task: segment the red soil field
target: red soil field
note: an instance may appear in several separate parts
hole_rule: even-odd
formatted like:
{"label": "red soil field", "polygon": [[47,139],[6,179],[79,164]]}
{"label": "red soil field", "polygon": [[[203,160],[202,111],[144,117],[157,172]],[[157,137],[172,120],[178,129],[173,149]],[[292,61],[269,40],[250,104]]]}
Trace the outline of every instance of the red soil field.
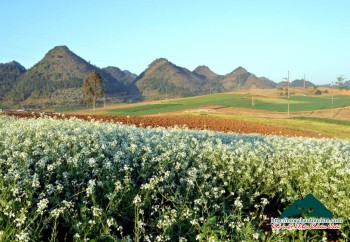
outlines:
{"label": "red soil field", "polygon": [[[177,126],[181,127],[184,126],[190,129],[201,130],[210,130],[223,132],[246,133],[254,133],[266,135],[268,134],[288,136],[296,136],[320,138],[326,137],[320,135],[317,133],[308,133],[270,125],[260,124],[235,119],[215,118],[196,116],[174,116],[170,115],[166,116],[165,115],[157,116],[130,116],[132,117],[120,116],[80,115],[75,115],[67,114],[63,116],[59,114],[45,114],[48,116],[54,116],[58,118],[68,118],[75,117],[84,120],[89,120],[93,119],[97,121],[116,123],[118,122],[129,125],[135,125],[139,127],[172,127]],[[36,113],[35,114],[19,112],[4,113],[7,115],[21,117],[40,117],[40,114]]]}

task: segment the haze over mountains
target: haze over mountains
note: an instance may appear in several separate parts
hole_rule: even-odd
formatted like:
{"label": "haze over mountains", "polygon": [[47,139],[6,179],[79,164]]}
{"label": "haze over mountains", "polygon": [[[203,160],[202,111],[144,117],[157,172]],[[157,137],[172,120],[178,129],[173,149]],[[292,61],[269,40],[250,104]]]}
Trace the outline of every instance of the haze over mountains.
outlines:
{"label": "haze over mountains", "polygon": [[[182,97],[221,92],[250,89],[251,88],[275,88],[278,84],[265,77],[258,77],[242,67],[238,67],[231,72],[225,75],[219,75],[215,73],[206,66],[199,66],[192,71],[174,64],[163,57],[154,61],[139,75],[134,74],[127,70],[123,71],[116,67],[112,66],[100,68],[91,64],[74,53],[65,46],[57,46],[50,50],[42,59],[31,68],[27,70],[18,63],[14,61],[6,64],[0,64],[0,100],[16,103],[39,103],[47,105],[68,104],[72,103],[76,104],[83,103],[83,97],[81,89],[84,78],[92,71],[100,72],[103,78],[106,96],[112,98],[116,98],[124,102]],[[300,86],[300,82],[294,84]],[[313,85],[311,82],[307,85]]]}

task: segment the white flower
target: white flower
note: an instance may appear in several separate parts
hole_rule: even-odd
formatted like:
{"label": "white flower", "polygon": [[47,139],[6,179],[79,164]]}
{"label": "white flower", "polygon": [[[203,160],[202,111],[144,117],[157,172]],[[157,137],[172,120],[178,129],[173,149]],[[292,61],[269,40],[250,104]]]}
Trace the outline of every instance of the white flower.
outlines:
{"label": "white flower", "polygon": [[16,241],[21,242],[28,242],[30,240],[29,235],[27,232],[22,231],[18,234],[16,234]]}
{"label": "white flower", "polygon": [[269,203],[267,199],[265,198],[261,198],[261,204],[264,206],[268,204]]}
{"label": "white flower", "polygon": [[123,188],[121,183],[119,180],[115,182],[115,191],[117,192],[121,190]]}
{"label": "white flower", "polygon": [[88,164],[91,168],[92,168],[96,166],[96,160],[94,158],[90,158],[90,160],[89,158],[87,162]]}
{"label": "white flower", "polygon": [[107,218],[107,223],[108,227],[109,227],[113,226],[115,222],[114,218],[109,218],[108,220]]}
{"label": "white flower", "polygon": [[195,219],[194,219],[189,222],[193,225],[198,225],[198,221]]}
{"label": "white flower", "polygon": [[41,199],[37,205],[38,209],[37,207],[37,212],[41,215],[43,215],[45,209],[46,209],[49,202],[50,201],[46,198],[42,199]]}
{"label": "white flower", "polygon": [[56,219],[64,212],[64,208],[57,208],[53,209],[50,213],[50,216]]}
{"label": "white flower", "polygon": [[97,207],[93,206],[92,207],[92,212],[94,217],[100,217],[102,214],[103,210]]}
{"label": "white flower", "polygon": [[141,197],[138,195],[137,194],[133,200],[133,204],[138,205],[141,203]]}
{"label": "white flower", "polygon": [[26,220],[26,216],[25,215],[21,215],[21,216],[15,219],[16,227],[21,227],[23,224],[24,226],[24,224]]}
{"label": "white flower", "polygon": [[72,209],[74,206],[73,202],[64,200],[62,202],[63,206],[67,209]]}
{"label": "white flower", "polygon": [[239,209],[243,208],[243,205],[241,201],[240,202],[240,197],[237,197],[234,203],[234,206],[238,208]]}
{"label": "white flower", "polygon": [[96,181],[94,180],[89,180],[88,182],[88,186],[86,190],[86,192],[88,196],[92,195],[93,192],[96,185]]}
{"label": "white flower", "polygon": [[32,187],[35,188],[39,188],[40,186],[39,178],[38,177],[38,176],[36,172],[33,176]]}

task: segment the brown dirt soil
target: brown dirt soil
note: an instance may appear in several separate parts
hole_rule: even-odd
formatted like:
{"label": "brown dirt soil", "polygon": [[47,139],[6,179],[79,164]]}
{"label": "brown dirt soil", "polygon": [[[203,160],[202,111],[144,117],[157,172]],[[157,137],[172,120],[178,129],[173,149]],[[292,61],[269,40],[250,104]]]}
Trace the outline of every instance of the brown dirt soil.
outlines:
{"label": "brown dirt soil", "polygon": [[[47,114],[49,116],[54,116],[58,118],[66,118],[75,117],[84,120],[89,120],[93,119],[99,121],[110,122],[115,123],[119,122],[124,124],[133,125],[140,127],[162,127],[185,126],[190,129],[201,130],[210,130],[224,132],[247,133],[268,134],[288,136],[296,136],[320,138],[325,137],[315,133],[310,133],[292,130],[285,128],[269,125],[259,124],[235,119],[215,118],[196,116],[175,116],[171,115],[153,116],[130,116],[132,117],[121,116],[79,115],[73,115],[67,114],[62,117],[61,115]],[[21,117],[39,117],[41,114],[22,113],[6,113],[6,115]]]}

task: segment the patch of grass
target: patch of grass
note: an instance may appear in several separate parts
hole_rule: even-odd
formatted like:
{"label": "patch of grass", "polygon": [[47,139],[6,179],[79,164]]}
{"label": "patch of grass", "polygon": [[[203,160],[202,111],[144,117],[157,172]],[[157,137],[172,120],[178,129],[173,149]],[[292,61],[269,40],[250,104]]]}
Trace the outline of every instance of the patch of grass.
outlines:
{"label": "patch of grass", "polygon": [[341,139],[349,139],[350,135],[350,126],[348,125],[337,124],[331,123],[321,122],[313,120],[308,120],[286,119],[270,119],[270,124],[274,125],[278,125],[289,128],[290,129],[302,131],[307,132],[317,133],[321,135],[333,137]]}
{"label": "patch of grass", "polygon": [[[293,111],[306,111],[317,110],[328,109],[332,108],[332,99],[330,96],[320,97],[295,96],[290,99],[298,101],[304,102],[299,105],[296,105],[293,110],[293,105],[291,109]],[[343,107],[348,106],[350,105],[350,96],[336,95],[338,96],[334,96],[333,101],[333,108],[339,108]]]}
{"label": "patch of grass", "polygon": [[91,108],[90,107],[84,106],[79,105],[81,106],[60,106],[54,107],[54,112],[60,112],[75,111],[87,109]]}
{"label": "patch of grass", "polygon": [[[317,110],[328,109],[332,108],[332,102],[331,97],[327,96],[323,97],[305,96],[293,96],[289,98],[290,106],[290,112],[308,111]],[[266,110],[270,111],[285,112],[287,111],[287,107],[288,99],[284,97],[284,98],[273,100],[275,99],[257,99],[255,104],[254,109]],[[350,105],[350,96],[345,96],[340,95],[334,96],[333,103],[333,108],[339,108],[344,107]]]}
{"label": "patch of grass", "polygon": [[350,126],[350,121],[348,120],[343,120],[333,119],[325,118],[309,117],[302,116],[300,117],[293,117],[293,119],[303,120],[307,120],[312,121],[326,123],[333,124],[337,124],[341,125]]}
{"label": "patch of grass", "polygon": [[109,113],[107,114],[127,115],[133,116],[144,115],[155,114],[163,112],[177,111],[182,109],[182,104],[172,103],[160,103],[158,104],[153,104],[138,106],[129,108],[117,109],[106,111]]}

